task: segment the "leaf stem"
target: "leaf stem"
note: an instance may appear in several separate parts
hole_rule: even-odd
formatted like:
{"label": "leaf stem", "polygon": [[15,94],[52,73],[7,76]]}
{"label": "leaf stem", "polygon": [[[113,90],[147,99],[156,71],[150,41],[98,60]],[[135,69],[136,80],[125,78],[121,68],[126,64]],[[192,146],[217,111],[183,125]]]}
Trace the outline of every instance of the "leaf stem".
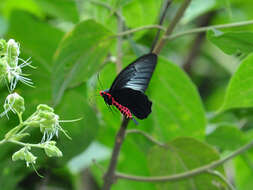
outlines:
{"label": "leaf stem", "polygon": [[215,25],[211,26],[201,27],[189,30],[184,32],[180,32],[175,34],[170,35],[166,37],[168,40],[172,40],[179,37],[186,35],[198,33],[205,32],[211,29],[221,29],[237,27],[249,25],[252,25],[253,24],[253,20],[248,20],[250,21],[245,21],[232,23],[228,24]]}
{"label": "leaf stem", "polygon": [[123,179],[136,181],[151,182],[159,182],[176,181],[181,180],[195,176],[204,172],[206,172],[221,165],[235,157],[241,154],[249,149],[253,147],[253,141],[251,141],[251,142],[243,146],[235,151],[229,155],[219,160],[212,162],[211,163],[195,169],[193,169],[189,171],[173,175],[165,176],[146,177],[142,176],[136,176],[118,172],[115,174],[117,179]]}

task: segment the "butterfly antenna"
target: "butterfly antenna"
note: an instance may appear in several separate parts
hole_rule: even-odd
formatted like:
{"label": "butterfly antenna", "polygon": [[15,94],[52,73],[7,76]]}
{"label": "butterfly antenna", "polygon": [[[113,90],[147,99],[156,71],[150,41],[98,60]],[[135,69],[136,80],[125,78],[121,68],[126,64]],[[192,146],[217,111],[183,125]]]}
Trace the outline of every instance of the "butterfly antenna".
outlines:
{"label": "butterfly antenna", "polygon": [[100,76],[98,72],[97,77],[97,79],[102,90],[103,89],[104,89],[102,84],[100,80]]}
{"label": "butterfly antenna", "polygon": [[[161,27],[163,23],[167,12],[168,8],[170,5],[172,1],[173,0],[168,0],[162,5],[161,10],[163,10],[160,16],[159,24]],[[152,44],[150,52],[154,52],[153,51],[158,40],[160,35],[161,29],[158,29],[154,40]]]}

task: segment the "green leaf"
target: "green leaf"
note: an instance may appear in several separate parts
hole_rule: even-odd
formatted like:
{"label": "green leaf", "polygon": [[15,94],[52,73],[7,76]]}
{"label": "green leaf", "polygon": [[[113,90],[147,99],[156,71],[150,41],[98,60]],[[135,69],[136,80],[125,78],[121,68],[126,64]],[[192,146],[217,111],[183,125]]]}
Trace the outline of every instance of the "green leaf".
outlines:
{"label": "green leaf", "polygon": [[[21,4],[19,0],[2,0],[0,3],[0,11],[5,17],[9,17],[15,9],[16,10],[21,10],[26,11],[35,15],[39,17],[42,17],[44,15],[42,11],[38,5],[36,4],[34,0],[22,0],[22,2]],[[3,4],[3,8],[2,9],[1,4]]]}
{"label": "green leaf", "polygon": [[253,73],[253,54],[251,54],[245,59],[244,59],[233,76],[230,81],[227,89],[223,106],[221,108],[222,111],[233,108],[241,108],[252,107],[253,105],[253,77],[252,79]]}
{"label": "green leaf", "polygon": [[207,134],[206,139],[208,143],[214,145],[219,148],[223,150],[234,150],[239,147],[246,143],[246,140],[243,134],[238,128],[239,127],[229,124],[220,124],[220,125],[212,127],[213,126],[210,126],[206,129],[208,130],[212,130]]}
{"label": "green leaf", "polygon": [[152,116],[154,118],[155,126],[154,131],[164,140],[170,140],[178,136],[190,136],[204,139],[204,133],[206,122],[205,115],[202,103],[199,95],[197,90],[195,86],[185,73],[176,65],[172,63],[160,58],[158,61],[157,67],[153,76],[149,87],[151,94],[151,100],[153,101]]}
{"label": "green leaf", "polygon": [[247,153],[242,155],[239,157],[235,158],[234,165],[235,163],[235,182],[237,189],[238,190],[249,190],[253,188],[252,173],[252,168],[253,152],[251,151]]}
{"label": "green leaf", "polygon": [[79,21],[79,17],[78,12],[76,5],[76,2],[73,0],[35,0],[35,1],[38,5],[40,7],[47,13],[56,17],[60,19],[64,19],[64,20],[73,22],[75,23]]}
{"label": "green leaf", "polygon": [[211,0],[205,1],[205,3],[204,4],[202,0],[192,0],[190,4],[186,11],[182,20],[183,23],[187,23],[191,21],[202,14],[203,14],[215,8],[216,4],[216,0]]}
{"label": "green leaf", "polygon": [[66,88],[70,85],[76,85],[86,80],[93,75],[108,53],[113,42],[113,38],[109,38],[112,34],[106,28],[92,20],[86,20],[76,25],[73,30],[66,34],[57,51],[55,55],[54,67],[53,84],[53,96],[54,104],[57,104],[60,100]]}
{"label": "green leaf", "polygon": [[207,38],[224,52],[227,54],[245,53],[247,54],[253,52],[253,32],[223,32],[215,30],[209,30],[207,33]]}
{"label": "green leaf", "polygon": [[63,32],[53,27],[47,23],[43,23],[29,14],[25,12],[21,11],[16,11],[12,13],[10,20],[10,24],[8,34],[8,38],[13,38],[20,43],[21,47],[21,51],[32,57],[32,60],[36,59],[49,71],[51,71],[51,64],[53,55],[61,38],[63,37]]}
{"label": "green leaf", "polygon": [[63,128],[72,139],[71,141],[62,134],[57,141],[57,147],[63,152],[63,157],[59,158],[59,163],[65,163],[82,152],[88,147],[91,142],[95,137],[97,133],[99,125],[95,112],[91,108],[88,103],[87,97],[85,96],[86,92],[86,85],[81,85],[80,87],[67,91],[63,97],[62,101],[60,103],[56,108],[56,113],[60,116],[60,120],[71,120],[81,118],[83,118],[79,121],[73,122],[61,123],[63,126]]}
{"label": "green leaf", "polygon": [[130,2],[123,7],[123,15],[126,19],[126,23],[128,27],[139,27],[144,25],[153,24],[157,22],[157,16],[160,10],[161,5],[161,1],[159,0],[155,1],[151,0],[144,0],[146,1],[140,0],[135,0]]}
{"label": "green leaf", "polygon": [[[189,171],[205,165],[209,164],[214,161],[219,159],[218,153],[211,147],[207,145],[192,138],[178,138],[168,143],[166,148],[156,146],[152,148],[148,156],[148,167],[149,165],[151,175],[158,176],[172,175],[180,173]],[[169,182],[161,183],[157,183],[156,187],[160,190],[176,189],[185,190],[219,190],[221,183],[217,178],[206,173],[204,173],[199,175],[182,180],[178,181]],[[219,170],[222,171],[221,167]]]}

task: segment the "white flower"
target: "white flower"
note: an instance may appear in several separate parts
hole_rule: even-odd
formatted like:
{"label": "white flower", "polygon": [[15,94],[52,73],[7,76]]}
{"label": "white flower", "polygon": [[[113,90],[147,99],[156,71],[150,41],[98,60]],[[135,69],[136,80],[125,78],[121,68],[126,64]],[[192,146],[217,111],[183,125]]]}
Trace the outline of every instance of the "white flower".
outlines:
{"label": "white flower", "polygon": [[[28,66],[32,67],[31,65],[30,58],[26,60],[19,58],[20,52],[20,45],[12,39],[11,39],[7,42],[6,46],[7,46],[5,50],[4,48],[4,44],[2,41],[3,45],[2,51],[2,56],[0,59],[0,65],[3,69],[0,73],[0,79],[5,79],[5,82],[10,92],[12,92],[15,88],[19,80],[20,81],[29,86],[33,85],[32,80],[26,77],[28,76],[22,73],[22,68],[26,66]],[[21,64],[20,65],[17,63],[21,62]]]}
{"label": "white flower", "polygon": [[62,127],[60,126],[60,122],[61,122],[58,115],[54,113],[54,109],[44,104],[41,104],[37,106],[37,111],[30,117],[26,123],[31,126],[38,127],[40,128],[41,133],[43,133],[43,136],[41,141],[42,143],[45,142],[50,141],[54,136],[58,137],[58,135],[59,131],[63,132],[68,138],[70,138],[66,133]]}
{"label": "white flower", "polygon": [[18,82],[19,81],[29,86],[33,87],[33,81],[32,83],[31,79],[27,78],[25,74],[22,73],[22,68],[31,64],[31,62],[29,62],[29,59],[25,61],[19,58],[20,59],[17,59],[22,61],[22,64],[18,65],[18,64],[14,66],[7,65],[7,69],[6,73],[7,75],[8,83],[10,83],[9,90],[12,92],[15,88]]}

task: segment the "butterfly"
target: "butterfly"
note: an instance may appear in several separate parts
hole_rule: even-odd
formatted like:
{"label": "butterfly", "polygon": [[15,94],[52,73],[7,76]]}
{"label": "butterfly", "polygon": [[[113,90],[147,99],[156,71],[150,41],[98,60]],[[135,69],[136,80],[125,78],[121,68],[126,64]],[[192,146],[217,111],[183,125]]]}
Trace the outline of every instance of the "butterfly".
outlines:
{"label": "butterfly", "polygon": [[106,104],[115,106],[124,116],[133,120],[137,124],[139,123],[134,119],[133,115],[139,119],[143,119],[147,118],[151,111],[152,102],[148,98],[144,93],[145,93],[157,63],[157,54],[150,53],[140,57],[134,61],[121,71],[118,75],[113,82],[109,90],[100,91],[100,95],[103,97]]}

